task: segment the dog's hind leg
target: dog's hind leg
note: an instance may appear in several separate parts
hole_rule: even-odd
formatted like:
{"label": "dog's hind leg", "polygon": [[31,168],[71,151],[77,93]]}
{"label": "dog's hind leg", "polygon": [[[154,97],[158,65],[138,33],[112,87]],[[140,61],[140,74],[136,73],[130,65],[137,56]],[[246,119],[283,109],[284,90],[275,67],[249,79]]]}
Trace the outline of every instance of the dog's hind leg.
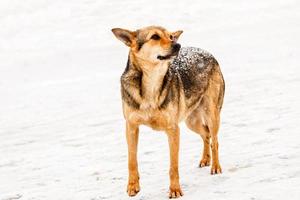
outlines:
{"label": "dog's hind leg", "polygon": [[137,159],[137,152],[138,140],[139,130],[138,126],[127,122],[126,125],[126,136],[128,147],[128,165],[129,175],[127,188],[127,192],[129,196],[134,196],[138,193],[140,189],[139,182],[139,177]]}
{"label": "dog's hind leg", "polygon": [[202,98],[200,103],[196,109],[186,118],[186,123],[189,128],[195,132],[200,134],[203,140],[204,144],[203,156],[200,162],[200,167],[204,166],[209,165],[210,155],[210,151],[209,144],[211,138],[212,161],[211,174],[217,174],[222,172],[219,160],[218,147],[219,149],[218,138],[218,133],[220,122],[220,112],[222,107],[225,89],[225,85],[223,77],[217,64],[213,73],[210,77],[208,86]]}
{"label": "dog's hind leg", "polygon": [[[218,146],[218,135],[217,137],[220,121],[220,113],[217,107],[210,98],[204,97],[202,100],[200,105],[187,117],[186,122],[188,128],[201,135],[204,145],[202,158],[199,165],[201,167],[210,165],[210,146],[212,151],[212,161],[211,174],[217,174],[222,172],[221,167],[219,163]],[[210,144],[210,138],[211,140],[211,147]]]}
{"label": "dog's hind leg", "polygon": [[218,133],[220,122],[220,114],[218,110],[212,107],[210,109],[210,113],[208,121],[208,126],[211,136],[212,141],[211,145],[212,153],[212,161],[211,174],[217,174],[222,173],[222,170],[219,161],[219,155],[218,150],[219,146],[218,141]]}
{"label": "dog's hind leg", "polygon": [[187,127],[196,133],[200,135],[203,141],[203,148],[202,157],[199,164],[199,167],[203,167],[211,165],[210,164],[211,159],[210,142],[210,137],[211,139],[210,133],[208,128],[205,124],[203,120],[204,120],[203,116],[201,116],[201,109],[202,108],[198,107],[189,115],[185,122],[186,122]]}

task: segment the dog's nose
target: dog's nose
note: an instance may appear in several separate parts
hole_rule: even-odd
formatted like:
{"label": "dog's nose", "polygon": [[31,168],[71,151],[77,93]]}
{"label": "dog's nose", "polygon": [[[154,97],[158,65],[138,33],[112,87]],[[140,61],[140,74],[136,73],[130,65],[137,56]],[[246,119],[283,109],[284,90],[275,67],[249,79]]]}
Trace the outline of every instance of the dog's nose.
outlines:
{"label": "dog's nose", "polygon": [[178,52],[180,50],[181,46],[179,43],[175,43],[173,46],[173,48],[172,48],[174,52]]}

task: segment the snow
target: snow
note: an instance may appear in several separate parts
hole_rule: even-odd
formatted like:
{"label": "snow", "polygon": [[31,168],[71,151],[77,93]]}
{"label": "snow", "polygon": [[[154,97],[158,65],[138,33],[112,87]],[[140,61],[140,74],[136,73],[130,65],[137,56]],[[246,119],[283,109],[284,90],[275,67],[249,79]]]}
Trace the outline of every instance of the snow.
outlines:
{"label": "snow", "polygon": [[204,65],[205,59],[209,60],[210,59],[214,59],[212,55],[208,52],[202,49],[193,47],[181,47],[180,51],[179,51],[178,55],[173,61],[170,66],[177,70],[182,71],[184,71],[184,73],[188,73],[189,69],[189,67],[193,66],[193,64],[197,63],[197,67],[200,68],[204,67]]}
{"label": "snow", "polygon": [[[184,46],[195,46],[210,51],[220,64],[226,83],[225,100],[222,113],[222,125],[219,133],[220,157],[223,174],[213,176],[209,174],[210,168],[198,168],[202,147],[201,138],[181,124],[180,172],[182,188],[185,194],[181,199],[247,199],[254,200],[285,199],[300,200],[300,142],[299,129],[300,103],[299,98],[300,80],[299,51],[300,39],[300,2],[295,0],[211,1],[176,1],[166,0],[149,2],[144,0],[119,1],[115,0],[79,0],[69,1],[47,0],[1,0],[0,6],[0,200],[53,200],[77,200],[131,199],[126,195],[127,172],[127,151],[121,107],[119,78],[126,65],[128,49],[112,35],[110,29],[116,27],[132,29],[154,24],[164,26],[170,30],[185,30],[178,41]],[[167,199],[169,180],[168,174],[169,158],[167,139],[166,135],[142,126],[139,143],[139,162],[141,191],[134,199]]]}

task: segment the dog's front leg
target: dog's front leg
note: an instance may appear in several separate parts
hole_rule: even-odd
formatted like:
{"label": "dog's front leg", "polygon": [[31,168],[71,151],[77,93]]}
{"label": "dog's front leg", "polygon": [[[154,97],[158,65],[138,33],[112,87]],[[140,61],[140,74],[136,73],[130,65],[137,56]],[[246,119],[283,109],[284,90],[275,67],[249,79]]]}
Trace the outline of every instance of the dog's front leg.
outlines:
{"label": "dog's front leg", "polygon": [[127,121],[126,126],[126,136],[128,147],[128,165],[129,175],[128,179],[127,192],[129,196],[134,196],[138,193],[140,189],[139,182],[139,177],[137,159],[137,150],[138,140],[139,130],[138,125],[133,124]]}
{"label": "dog's front leg", "polygon": [[176,198],[182,196],[183,194],[181,190],[179,181],[178,162],[179,147],[180,139],[180,133],[178,125],[177,127],[167,130],[168,139],[170,152],[170,168],[169,172],[170,178],[170,185],[169,198]]}

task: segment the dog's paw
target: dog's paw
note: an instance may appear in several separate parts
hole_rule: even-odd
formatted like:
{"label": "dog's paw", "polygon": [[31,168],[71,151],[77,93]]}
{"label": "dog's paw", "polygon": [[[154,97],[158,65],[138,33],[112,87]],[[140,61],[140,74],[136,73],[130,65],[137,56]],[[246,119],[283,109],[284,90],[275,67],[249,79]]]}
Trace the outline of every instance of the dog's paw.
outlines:
{"label": "dog's paw", "polygon": [[199,166],[200,168],[205,167],[210,165],[210,159],[208,158],[204,158],[200,161]]}
{"label": "dog's paw", "polygon": [[211,169],[211,173],[212,175],[217,174],[221,174],[222,172],[222,170],[220,164],[213,164]]}
{"label": "dog's paw", "polygon": [[176,187],[170,187],[169,196],[170,200],[172,198],[178,198],[184,195],[183,194],[183,193],[180,187],[180,186]]}
{"label": "dog's paw", "polygon": [[139,181],[134,181],[136,182],[129,182],[127,186],[127,192],[129,196],[135,196],[140,190]]}

